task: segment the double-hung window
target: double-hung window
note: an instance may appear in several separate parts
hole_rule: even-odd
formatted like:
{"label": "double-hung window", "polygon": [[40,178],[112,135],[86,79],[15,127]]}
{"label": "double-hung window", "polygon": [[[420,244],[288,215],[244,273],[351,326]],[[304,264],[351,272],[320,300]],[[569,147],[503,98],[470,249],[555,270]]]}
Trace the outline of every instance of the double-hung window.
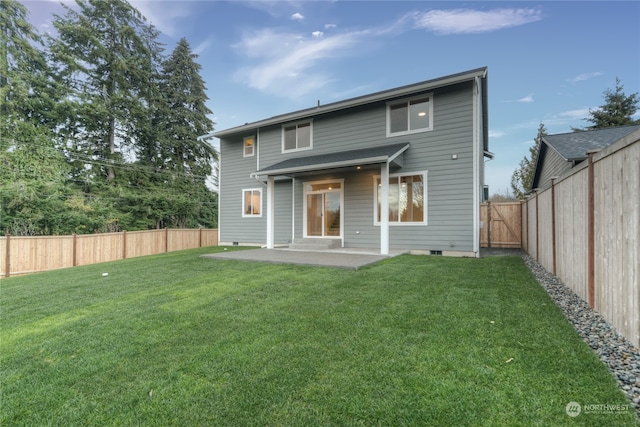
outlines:
{"label": "double-hung window", "polygon": [[[419,224],[423,225],[427,224],[427,212],[426,208],[427,194],[426,188],[427,176],[427,172],[419,172],[419,173],[396,175],[391,175],[389,179],[389,225],[406,224]],[[379,225],[381,221],[381,191],[382,187],[380,175],[375,178],[374,202],[374,224]]]}
{"label": "double-hung window", "polygon": [[254,156],[255,152],[255,137],[253,136],[248,136],[250,137],[245,137],[243,140],[243,157],[250,157]]}
{"label": "double-hung window", "polygon": [[312,125],[312,121],[307,121],[283,126],[282,131],[282,152],[293,151],[311,149],[313,136]]}
{"label": "double-hung window", "polygon": [[261,217],[262,215],[261,206],[262,208],[262,189],[258,188],[252,189],[246,189],[242,190],[242,217]]}
{"label": "double-hung window", "polygon": [[433,129],[433,95],[429,94],[420,97],[411,99],[391,102],[387,104],[387,136],[394,136],[429,131]]}

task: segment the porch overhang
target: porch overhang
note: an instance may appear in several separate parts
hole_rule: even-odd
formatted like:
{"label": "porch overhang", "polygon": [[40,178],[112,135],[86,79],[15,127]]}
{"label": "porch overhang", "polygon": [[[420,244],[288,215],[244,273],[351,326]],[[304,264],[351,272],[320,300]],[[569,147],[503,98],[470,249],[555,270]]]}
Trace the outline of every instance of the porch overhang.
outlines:
{"label": "porch overhang", "polygon": [[407,142],[369,148],[344,151],[318,155],[292,158],[282,161],[266,167],[251,173],[251,177],[269,176],[273,177],[278,176],[292,176],[298,174],[327,170],[378,164],[389,164],[390,166],[401,167],[403,162],[403,154],[411,145]]}

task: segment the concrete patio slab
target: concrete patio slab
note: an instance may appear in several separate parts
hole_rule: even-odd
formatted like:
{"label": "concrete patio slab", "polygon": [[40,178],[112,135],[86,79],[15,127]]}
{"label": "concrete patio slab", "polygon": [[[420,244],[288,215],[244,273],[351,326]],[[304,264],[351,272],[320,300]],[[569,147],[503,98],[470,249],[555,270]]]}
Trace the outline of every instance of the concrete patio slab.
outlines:
{"label": "concrete patio slab", "polygon": [[274,263],[294,264],[314,266],[322,266],[356,270],[364,266],[395,256],[399,255],[404,252],[394,252],[389,255],[383,255],[377,254],[363,250],[356,251],[352,250],[310,251],[292,250],[283,248],[281,249],[254,249],[224,252],[212,254],[202,255],[203,258],[250,261]]}

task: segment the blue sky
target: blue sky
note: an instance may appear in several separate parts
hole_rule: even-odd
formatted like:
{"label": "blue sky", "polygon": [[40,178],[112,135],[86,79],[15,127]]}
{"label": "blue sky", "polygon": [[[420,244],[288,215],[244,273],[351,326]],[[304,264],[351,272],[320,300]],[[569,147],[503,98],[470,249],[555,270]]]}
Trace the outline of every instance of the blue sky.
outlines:
{"label": "blue sky", "polygon": [[[549,134],[570,132],[572,127],[583,127],[589,111],[603,104],[603,91],[614,88],[616,77],[620,78],[627,95],[640,91],[640,1],[437,2],[415,1],[157,1],[131,1],[162,33],[161,40],[170,54],[180,38],[185,37],[199,58],[217,130],[313,106],[349,98],[485,66],[489,69],[489,107],[490,149],[497,156],[487,163],[486,178],[492,193],[508,191],[511,174],[532,144],[540,122],[544,123]],[[32,23],[42,32],[51,31],[52,13],[63,13],[58,1],[26,0]]]}

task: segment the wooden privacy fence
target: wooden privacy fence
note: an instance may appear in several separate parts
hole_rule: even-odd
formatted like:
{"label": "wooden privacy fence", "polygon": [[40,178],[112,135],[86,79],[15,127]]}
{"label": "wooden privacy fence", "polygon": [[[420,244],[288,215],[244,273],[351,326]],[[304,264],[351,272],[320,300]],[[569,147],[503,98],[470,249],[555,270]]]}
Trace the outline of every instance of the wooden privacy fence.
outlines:
{"label": "wooden privacy fence", "polygon": [[480,238],[481,247],[490,248],[522,248],[522,217],[521,213],[522,205],[520,201],[514,202],[505,202],[497,203],[487,202],[480,205],[480,219],[482,224]]}
{"label": "wooden privacy fence", "polygon": [[597,153],[590,153],[587,160],[559,178],[553,179],[551,187],[537,192],[525,201],[522,209],[523,239],[523,248],[549,271],[558,277],[636,346],[640,348],[640,141],[626,138]]}
{"label": "wooden privacy fence", "polygon": [[129,258],[201,247],[214,246],[218,245],[218,229],[162,229],[143,231],[82,235],[24,237],[7,235],[0,237],[0,276],[18,275]]}

